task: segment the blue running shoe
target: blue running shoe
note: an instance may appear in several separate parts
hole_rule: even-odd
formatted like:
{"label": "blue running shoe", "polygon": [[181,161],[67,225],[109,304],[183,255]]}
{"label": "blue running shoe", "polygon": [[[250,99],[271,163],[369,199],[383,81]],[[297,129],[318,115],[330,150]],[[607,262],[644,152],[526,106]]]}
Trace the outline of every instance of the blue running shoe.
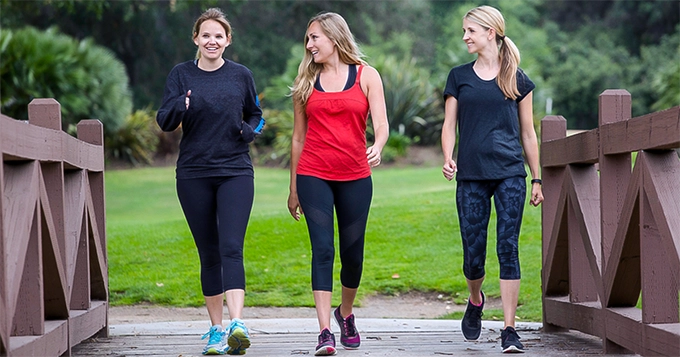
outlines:
{"label": "blue running shoe", "polygon": [[242,320],[237,318],[233,318],[231,323],[229,327],[228,338],[227,337],[228,348],[226,352],[229,355],[243,355],[246,353],[246,349],[250,347],[251,344],[249,335],[248,330]]}
{"label": "blue running shoe", "polygon": [[219,325],[213,325],[207,333],[202,336],[202,339],[209,338],[208,342],[203,351],[203,355],[221,355],[225,354],[225,350],[226,346],[225,339],[226,334]]}

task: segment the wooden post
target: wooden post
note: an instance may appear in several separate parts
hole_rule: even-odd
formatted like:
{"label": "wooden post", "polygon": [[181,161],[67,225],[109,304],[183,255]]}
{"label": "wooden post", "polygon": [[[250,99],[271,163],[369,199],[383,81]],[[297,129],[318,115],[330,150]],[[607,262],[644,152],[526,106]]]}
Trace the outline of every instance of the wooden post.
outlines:
{"label": "wooden post", "polygon": [[103,134],[103,125],[100,120],[92,119],[82,120],[76,125],[77,131],[77,137],[81,140],[87,142],[91,144],[98,145],[102,146],[102,154],[103,152],[104,137]]}
{"label": "wooden post", "polygon": [[[94,222],[89,222],[89,225],[96,226],[99,240],[96,245],[94,241],[97,237],[92,237],[90,231],[82,232],[88,236],[85,236],[90,254],[89,264],[103,264],[104,270],[108,266],[107,259],[106,236],[105,229],[106,225],[105,204],[105,193],[104,172],[96,172],[90,171],[87,176],[87,180],[91,194],[94,213]],[[78,139],[101,147],[101,157],[104,157],[104,140],[103,125],[100,120],[93,119],[88,120],[81,120],[77,125],[77,133]],[[97,332],[96,337],[109,337],[108,310],[108,277],[98,274],[93,276],[89,274],[89,278],[91,298],[106,301],[106,319],[104,328]],[[93,261],[93,257],[98,257],[97,250],[97,244],[101,249],[103,262],[97,261]],[[91,217],[85,217],[87,221]],[[89,272],[94,271],[90,267]]]}
{"label": "wooden post", "polygon": [[[547,269],[548,249],[551,243],[551,239],[557,239],[551,235],[554,227],[560,223],[555,221],[561,219],[561,217],[556,217],[558,211],[561,188],[566,171],[564,167],[542,167],[541,172],[543,183],[543,189],[544,201],[541,206],[542,224],[542,284],[543,298],[548,292],[548,278],[546,273]],[[541,121],[541,142],[545,142],[558,139],[565,138],[567,130],[567,123],[565,118],[561,116],[546,116]],[[543,327],[545,332],[555,332],[567,330],[552,324],[546,323],[545,308],[545,301],[543,304]],[[558,280],[568,281],[568,266],[558,271],[553,271],[551,275]],[[566,295],[568,292],[568,285],[566,286],[556,287],[557,293],[562,293]],[[568,255],[566,250],[563,254]],[[566,256],[564,262],[568,261]]]}
{"label": "wooden post", "polygon": [[60,131],[62,130],[61,117],[61,110],[60,103],[52,98],[38,98],[31,101],[28,106],[28,110],[29,124]]}
{"label": "wooden post", "polygon": [[[7,244],[3,238],[5,230],[3,201],[5,184],[4,181],[4,160],[0,165],[0,312],[4,312],[0,316],[0,356],[6,356],[9,349],[9,340],[10,318],[5,312],[9,311],[7,306],[8,298],[8,289],[7,285],[8,281],[7,274],[8,276],[8,260],[6,257],[7,250],[6,245]],[[0,135],[0,154],[3,154],[3,142],[2,135]]]}
{"label": "wooden post", "polygon": [[[546,247],[546,238],[550,238],[554,223],[554,217],[557,212],[557,202],[561,189],[561,184],[565,170],[562,168],[542,167],[542,172],[544,201],[541,206],[542,208],[542,235],[544,239],[543,246]],[[541,121],[541,142],[549,141],[559,139],[566,137],[567,126],[567,122],[565,118],[561,116],[546,116]],[[543,259],[546,259],[546,252],[544,248],[543,253]]]}
{"label": "wooden post", "polygon": [[[624,201],[631,175],[631,153],[604,155],[603,149],[607,144],[609,137],[605,125],[624,121],[631,119],[631,94],[625,90],[606,90],[599,96],[599,113],[600,143],[599,147],[600,189],[601,202],[600,206],[601,222],[601,237],[602,271],[605,272],[609,263],[618,264],[618,262],[610,262],[609,258],[611,255],[617,229],[621,216]],[[603,348],[606,353],[628,353],[628,350],[613,342],[606,335],[608,329],[605,325],[605,336],[603,336]],[[603,308],[610,307],[609,301],[602,301]]]}
{"label": "wooden post", "polygon": [[[105,194],[104,177],[103,172],[95,172],[89,171],[88,180],[92,196],[96,222],[97,227],[100,239],[99,243],[103,248],[103,252],[106,257],[105,225],[106,227],[105,214]],[[78,139],[92,144],[101,146],[101,155],[104,156],[104,144],[103,125],[99,120],[93,119],[88,120],[81,120],[77,125],[77,131]],[[101,298],[101,290],[97,296]],[[103,296],[109,296],[105,292]]]}
{"label": "wooden post", "polygon": [[625,121],[631,119],[631,94],[625,90],[607,90],[602,93],[599,98],[600,151],[599,158],[600,178],[601,216],[602,223],[601,228],[603,271],[606,269],[620,217],[626,193],[631,176],[631,153],[609,155],[605,155],[602,150],[609,138],[607,131],[603,127],[607,124]]}

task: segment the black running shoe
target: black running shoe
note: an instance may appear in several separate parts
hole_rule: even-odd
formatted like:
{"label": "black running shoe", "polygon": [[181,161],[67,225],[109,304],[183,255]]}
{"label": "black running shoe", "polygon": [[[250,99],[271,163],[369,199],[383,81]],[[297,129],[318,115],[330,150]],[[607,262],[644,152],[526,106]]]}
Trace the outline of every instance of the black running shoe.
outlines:
{"label": "black running shoe", "polygon": [[479,337],[481,332],[483,309],[485,301],[485,296],[483,292],[481,292],[482,299],[482,303],[480,306],[476,306],[471,303],[468,298],[468,302],[464,317],[461,322],[461,329],[464,336],[467,340],[477,340]]}
{"label": "black running shoe", "polygon": [[508,326],[501,331],[501,344],[503,353],[524,353],[524,348],[516,331],[513,327]]}

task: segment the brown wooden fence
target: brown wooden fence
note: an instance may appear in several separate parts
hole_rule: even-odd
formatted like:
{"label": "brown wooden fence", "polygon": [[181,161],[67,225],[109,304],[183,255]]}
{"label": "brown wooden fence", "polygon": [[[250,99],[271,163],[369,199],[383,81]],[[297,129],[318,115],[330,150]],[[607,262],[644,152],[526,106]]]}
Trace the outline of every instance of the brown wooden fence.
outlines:
{"label": "brown wooden fence", "polygon": [[105,228],[103,127],[99,120],[83,120],[77,126],[77,139],[61,131],[61,105],[53,99],[35,99],[29,105],[29,123],[0,115],[0,151],[3,155],[0,170],[0,289],[0,355],[17,356],[49,356],[70,355],[71,347],[94,335],[108,335],[108,282]]}
{"label": "brown wooden fence", "polygon": [[[542,285],[544,326],[548,329],[561,328],[574,329],[603,338],[604,353],[635,353],[645,355],[680,355],[679,291],[680,285],[680,160],[675,149],[680,148],[680,106],[631,119],[631,96],[626,90],[607,90],[599,97],[599,128],[566,137],[566,119],[556,116],[546,116],[541,123],[542,136],[541,159],[545,199],[542,213],[543,255]],[[642,309],[635,307],[641,297]],[[637,153],[633,166],[631,153]]]}

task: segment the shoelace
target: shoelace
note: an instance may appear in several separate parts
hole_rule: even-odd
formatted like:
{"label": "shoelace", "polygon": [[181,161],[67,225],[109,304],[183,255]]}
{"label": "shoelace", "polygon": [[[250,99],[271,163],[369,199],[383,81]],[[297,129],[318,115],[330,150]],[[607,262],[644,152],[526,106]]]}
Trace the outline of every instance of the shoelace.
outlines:
{"label": "shoelace", "polygon": [[207,333],[202,336],[202,340],[209,336],[209,344],[217,344],[221,342],[222,336],[222,332],[213,327],[211,327],[211,328]]}
{"label": "shoelace", "polygon": [[473,309],[466,309],[465,316],[467,317],[471,317],[480,318],[483,316],[483,312],[482,309],[475,306],[477,308]]}
{"label": "shoelace", "polygon": [[354,316],[353,314],[342,320],[344,321],[343,322],[344,328],[345,329],[347,336],[355,336],[357,333],[354,322]]}
{"label": "shoelace", "polygon": [[320,344],[331,340],[331,333],[330,331],[325,329],[320,335],[319,338],[319,342]]}
{"label": "shoelace", "polygon": [[506,340],[513,335],[516,340],[519,340],[519,336],[515,329],[513,329],[506,332]]}

